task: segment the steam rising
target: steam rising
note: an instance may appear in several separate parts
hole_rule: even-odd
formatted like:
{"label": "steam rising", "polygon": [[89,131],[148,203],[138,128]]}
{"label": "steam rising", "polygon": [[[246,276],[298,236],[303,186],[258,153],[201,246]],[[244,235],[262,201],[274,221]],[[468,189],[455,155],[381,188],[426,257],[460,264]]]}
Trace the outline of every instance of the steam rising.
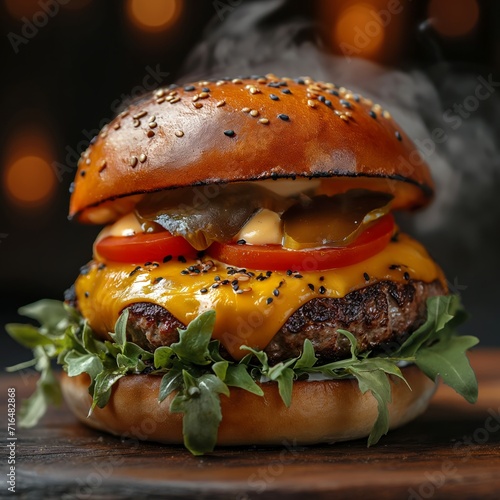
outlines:
{"label": "steam rising", "polygon": [[[417,214],[401,217],[401,223],[426,244],[434,256],[443,266],[452,283],[470,286],[473,295],[479,290],[485,290],[493,285],[491,266],[496,264],[500,248],[493,238],[499,231],[500,205],[497,201],[500,166],[499,132],[500,128],[500,82],[485,68],[477,68],[473,71],[461,71],[442,61],[427,69],[409,67],[406,71],[381,67],[366,60],[329,55],[322,50],[320,41],[314,39],[312,25],[301,19],[286,20],[286,3],[282,0],[258,0],[242,3],[226,15],[223,23],[216,16],[204,39],[191,54],[184,69],[183,81],[241,75],[274,73],[279,76],[309,76],[315,79],[337,83],[374,100],[390,111],[396,120],[414,141],[431,167],[436,186],[436,197],[431,207]],[[481,86],[481,99],[476,97],[478,86]],[[484,309],[483,300],[476,308]],[[431,137],[440,137],[438,142]]]}

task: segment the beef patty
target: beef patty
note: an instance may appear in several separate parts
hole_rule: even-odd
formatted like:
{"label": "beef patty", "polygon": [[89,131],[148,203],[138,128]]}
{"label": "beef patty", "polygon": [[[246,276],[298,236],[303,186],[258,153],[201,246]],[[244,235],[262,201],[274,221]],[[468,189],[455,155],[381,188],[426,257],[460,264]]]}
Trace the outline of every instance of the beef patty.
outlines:
{"label": "beef patty", "polygon": [[[369,350],[383,350],[387,352],[396,348],[426,320],[426,301],[428,297],[446,293],[439,281],[428,283],[410,280],[404,283],[383,281],[349,293],[344,298],[316,298],[309,301],[292,314],[265,349],[271,365],[299,355],[306,337],[312,342],[317,356],[322,363],[350,357],[350,342],[337,329],[346,329],[357,338],[360,353]],[[167,309],[155,304],[142,302],[129,305],[129,319],[127,327],[128,338],[145,349],[152,351],[158,347],[177,342],[179,338],[177,328],[185,328]]]}

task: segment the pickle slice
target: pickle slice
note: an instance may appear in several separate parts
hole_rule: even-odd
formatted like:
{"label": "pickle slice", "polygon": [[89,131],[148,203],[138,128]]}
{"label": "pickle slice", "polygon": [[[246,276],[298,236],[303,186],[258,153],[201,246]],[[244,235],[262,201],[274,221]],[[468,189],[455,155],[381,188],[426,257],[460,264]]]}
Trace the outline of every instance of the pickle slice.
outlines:
{"label": "pickle slice", "polygon": [[356,189],[332,196],[321,195],[303,200],[287,209],[282,216],[284,231],[283,246],[295,250],[320,247],[340,247],[348,245],[369,225],[389,212],[391,202],[393,198],[392,194],[362,189]]}
{"label": "pickle slice", "polygon": [[260,186],[250,183],[240,184],[212,185],[205,186],[182,188],[154,193],[146,195],[137,206],[136,214],[140,222],[145,226],[152,223],[158,224],[174,235],[184,236],[196,250],[205,250],[213,241],[224,242],[230,241],[240,230],[256,211],[262,208],[266,208],[281,213],[293,202]]}

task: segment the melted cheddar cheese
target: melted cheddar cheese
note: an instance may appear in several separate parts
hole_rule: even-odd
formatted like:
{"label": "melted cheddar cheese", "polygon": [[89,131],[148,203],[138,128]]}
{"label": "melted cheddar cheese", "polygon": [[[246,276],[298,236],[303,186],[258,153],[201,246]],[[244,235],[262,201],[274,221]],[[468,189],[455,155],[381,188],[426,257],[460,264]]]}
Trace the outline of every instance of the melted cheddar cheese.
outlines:
{"label": "melted cheddar cheese", "polygon": [[[382,252],[360,263],[341,268],[321,271],[293,273],[278,270],[273,272],[246,270],[248,273],[238,273],[234,268],[206,257],[199,261],[156,263],[141,265],[92,261],[75,283],[79,309],[94,331],[104,337],[114,329],[114,325],[123,309],[136,302],[150,302],[164,307],[185,325],[203,312],[212,309],[216,310],[216,321],[213,337],[219,340],[235,359],[240,359],[248,352],[239,349],[241,345],[264,349],[278,330],[298,308],[313,298],[322,297],[340,298],[352,291],[383,280],[403,282],[409,279],[419,280],[429,283],[437,279],[446,285],[442,271],[433,261],[423,246],[402,233],[397,241],[390,242]],[[189,266],[194,266],[199,272],[188,271]]]}

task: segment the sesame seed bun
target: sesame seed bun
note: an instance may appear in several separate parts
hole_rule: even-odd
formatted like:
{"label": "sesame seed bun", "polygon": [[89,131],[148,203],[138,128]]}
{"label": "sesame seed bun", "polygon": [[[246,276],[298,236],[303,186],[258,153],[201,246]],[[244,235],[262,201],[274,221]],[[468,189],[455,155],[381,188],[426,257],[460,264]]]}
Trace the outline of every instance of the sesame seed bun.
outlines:
{"label": "sesame seed bun", "polygon": [[[368,436],[377,417],[377,402],[369,392],[362,395],[355,380],[338,380],[334,381],[295,381],[293,385],[292,402],[288,409],[282,401],[275,382],[259,384],[265,393],[262,398],[241,389],[232,387],[230,397],[221,396],[222,421],[219,427],[217,445],[250,445],[255,444],[282,445],[285,440],[299,444],[330,443],[360,438]],[[161,376],[147,375],[129,375],[122,378],[113,386],[111,399],[103,409],[96,408],[91,416],[87,417],[91,402],[88,390],[90,380],[86,374],[71,378],[63,373],[62,380],[63,395],[69,407],[80,420],[91,427],[117,435],[172,444],[182,444],[182,414],[169,412],[169,407],[174,393],[159,404],[158,399]],[[389,406],[391,428],[396,428],[414,419],[425,410],[437,386],[414,365],[401,369],[411,389],[402,381],[391,378],[392,402]]]}
{"label": "sesame seed bun", "polygon": [[180,87],[160,89],[147,95],[129,107],[104,128],[82,156],[78,168],[70,204],[70,217],[92,223],[109,223],[132,209],[142,193],[193,185],[269,179],[321,178],[326,193],[337,192],[350,187],[366,187],[367,181],[372,189],[389,191],[395,195],[393,208],[411,209],[426,205],[432,197],[433,185],[427,164],[421,159],[414,145],[384,109],[369,100],[329,83],[315,82],[308,78],[294,80],[269,75],[256,79],[240,79],[193,83]]}

